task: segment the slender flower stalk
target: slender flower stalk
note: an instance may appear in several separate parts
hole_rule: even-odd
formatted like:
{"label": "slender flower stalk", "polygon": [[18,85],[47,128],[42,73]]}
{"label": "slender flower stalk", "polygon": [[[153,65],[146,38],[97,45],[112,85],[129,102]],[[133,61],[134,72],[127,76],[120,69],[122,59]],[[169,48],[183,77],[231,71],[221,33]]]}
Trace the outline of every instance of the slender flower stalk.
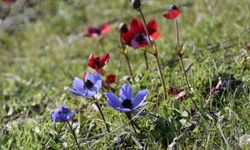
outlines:
{"label": "slender flower stalk", "polygon": [[180,63],[184,76],[186,83],[188,87],[189,93],[192,89],[192,88],[189,82],[186,71],[184,66],[183,59],[183,51],[180,44],[179,33],[178,23],[176,18],[173,19],[176,32],[177,47],[176,49],[177,53]]}
{"label": "slender flower stalk", "polygon": [[164,76],[162,72],[162,70],[160,66],[158,55],[158,53],[154,54],[157,64],[158,69],[160,76],[163,87],[164,93],[164,100],[166,100],[167,89],[166,88],[165,83]]}
{"label": "slender flower stalk", "polygon": [[120,34],[120,38],[121,48],[122,50],[121,51],[125,58],[127,64],[130,77],[133,79],[133,75],[131,66],[127,52],[126,46],[123,41],[122,38],[122,34],[123,32],[127,32],[128,30],[128,28],[126,24],[122,23],[119,28],[120,32],[119,30]]}
{"label": "slender flower stalk", "polygon": [[131,113],[129,112],[127,112],[126,115],[128,119],[128,120],[130,123],[135,133],[136,134],[137,134],[136,127],[138,127],[138,125],[136,125],[136,123],[132,120]]}
{"label": "slender flower stalk", "polygon": [[95,102],[95,106],[96,105],[98,109],[105,124],[107,131],[110,132],[110,130],[107,123],[102,111],[100,106],[98,102]]}
{"label": "slender flower stalk", "polygon": [[142,53],[144,54],[144,57],[146,68],[147,71],[149,68],[148,59],[147,55],[147,51],[146,50]]}
{"label": "slender flower stalk", "polygon": [[[146,20],[141,9],[141,8],[136,9],[139,11],[143,21],[145,30],[148,37],[148,39],[150,43],[151,46],[152,42],[152,41],[148,32],[147,27]],[[147,71],[149,69],[148,60],[147,53],[148,52],[144,51],[144,56],[146,68]]]}
{"label": "slender flower stalk", "polygon": [[[160,66],[158,55],[157,50],[157,48],[155,44],[151,39],[147,28],[146,20],[141,9],[142,8],[138,8],[138,12],[139,11],[143,21],[145,30],[147,34],[150,44],[150,45],[153,49],[153,53],[152,53],[156,60],[158,69],[159,71],[160,76],[162,84],[164,91],[164,100],[166,100],[167,94],[166,96],[167,92],[165,82],[161,67]],[[146,64],[148,65],[147,56],[146,51],[144,51],[144,55]]]}
{"label": "slender flower stalk", "polygon": [[67,123],[72,134],[77,145],[78,149],[79,150],[81,150],[80,145],[77,140],[75,133],[72,127],[69,122],[68,120]]}
{"label": "slender flower stalk", "polygon": [[124,54],[126,62],[127,62],[127,64],[130,76],[131,76],[131,79],[133,79],[133,75],[132,70],[129,59],[128,54]]}

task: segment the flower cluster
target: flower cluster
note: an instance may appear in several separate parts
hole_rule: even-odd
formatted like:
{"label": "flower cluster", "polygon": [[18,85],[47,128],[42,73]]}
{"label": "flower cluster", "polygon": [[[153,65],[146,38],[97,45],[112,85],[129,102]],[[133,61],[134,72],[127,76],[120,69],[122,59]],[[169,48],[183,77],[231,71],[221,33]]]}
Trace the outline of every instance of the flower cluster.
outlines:
{"label": "flower cluster", "polygon": [[[145,100],[149,94],[149,90],[145,89],[141,90],[134,94],[132,86],[126,83],[123,83],[119,91],[119,96],[116,95],[116,89],[111,89],[108,85],[117,81],[117,76],[114,74],[109,74],[106,76],[106,80],[101,80],[105,74],[104,68],[110,59],[110,54],[106,52],[103,56],[99,55],[90,54],[87,64],[87,66],[94,70],[90,71],[84,71],[82,78],[75,77],[72,84],[72,88],[67,89],[71,94],[89,99],[95,99],[95,94],[104,94],[107,101],[106,103],[115,110],[122,112],[126,114],[129,120],[131,120],[131,114],[140,108],[148,104]],[[123,47],[122,47],[125,52],[127,46],[136,49],[145,48],[149,48],[150,44],[154,49],[155,53],[151,53],[155,56],[160,74],[165,93],[166,93],[166,89],[162,71],[159,63],[157,50],[155,44],[155,40],[160,37],[160,32],[158,30],[158,23],[154,20],[150,20],[147,24],[141,10],[141,0],[135,0],[131,2],[133,7],[141,13],[143,20],[143,22],[138,19],[132,19],[129,27],[125,24],[122,25],[120,29],[120,41]],[[67,122],[76,116],[76,112],[72,112],[64,105],[51,112],[51,119],[55,122],[66,122],[71,125]],[[95,38],[103,36],[108,33],[111,29],[111,24],[105,24],[98,27],[88,27],[87,32],[83,35],[84,37]],[[170,11],[163,15],[168,19],[175,19],[180,15],[181,11],[173,4]],[[182,100],[186,99],[187,93],[184,91],[180,91],[174,88],[169,89],[169,93],[179,94],[177,99]],[[96,100],[95,103],[99,111],[106,126],[108,132],[110,132],[109,127],[107,123],[98,100]],[[127,62],[129,67],[131,77],[133,78],[131,68],[128,57],[127,53],[124,53]],[[79,149],[80,149],[80,145],[78,143],[71,126],[70,127],[72,132]],[[131,121],[131,125],[138,128],[138,125],[133,121]],[[109,91],[102,92],[103,86]],[[144,54],[145,58],[147,57],[145,52]]]}

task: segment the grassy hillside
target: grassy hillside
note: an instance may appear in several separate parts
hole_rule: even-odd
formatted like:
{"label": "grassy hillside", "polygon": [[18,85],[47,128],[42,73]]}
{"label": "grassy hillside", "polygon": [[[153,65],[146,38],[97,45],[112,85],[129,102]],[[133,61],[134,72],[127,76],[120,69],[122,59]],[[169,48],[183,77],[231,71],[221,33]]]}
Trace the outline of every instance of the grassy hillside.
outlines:
{"label": "grassy hillside", "polygon": [[[117,75],[118,79],[117,83],[112,85],[118,95],[121,84],[129,82],[123,78],[129,75],[124,57],[121,53],[119,39],[118,27],[121,22],[129,23],[132,18],[140,18],[140,14],[132,8],[126,0],[105,1],[101,0],[50,0],[25,2],[20,0],[8,7],[1,1],[0,43],[0,149],[77,149],[76,145],[68,129],[67,124],[61,123],[54,124],[50,117],[50,112],[65,103],[71,110],[77,109],[79,112],[72,121],[78,139],[83,149],[171,149],[172,145],[178,149],[249,149],[248,145],[243,147],[240,138],[245,134],[250,134],[250,88],[250,52],[245,49],[250,40],[250,0],[233,1],[229,0],[213,1],[204,0],[178,1],[160,1],[152,0],[145,3],[142,8],[147,20],[155,19],[159,26],[160,36],[156,41],[158,48],[159,57],[168,90],[171,87],[186,88],[185,80],[175,52],[176,40],[173,22],[162,17],[172,3],[177,4],[183,12],[178,18],[181,43],[185,44],[184,62],[186,67],[190,67],[187,73],[190,82],[194,90],[188,98],[182,101],[176,100],[176,95],[168,94],[167,99],[163,101],[161,82],[157,69],[155,59],[149,54],[149,70],[145,71],[145,65],[142,51],[128,48],[128,53],[134,74],[134,81],[130,82],[135,91],[142,89],[148,89],[150,93],[146,100],[149,104],[139,110],[148,112],[146,116],[136,115],[134,119],[142,129],[135,135],[124,113],[116,111],[107,105],[106,99],[103,95],[99,102],[112,132],[108,134],[93,101],[71,95],[67,90],[72,84],[74,77],[81,77],[83,71],[92,71],[86,64],[90,54],[102,55],[106,52],[110,52],[111,58],[105,68],[107,74],[112,73]],[[81,37],[89,25],[99,26],[104,23],[112,23],[112,30],[100,39],[91,39]],[[212,98],[209,90],[217,85],[219,81],[226,82],[225,90]],[[14,17],[13,22],[9,24],[5,21]],[[102,93],[108,90],[102,88]],[[155,105],[160,102],[159,108]]]}

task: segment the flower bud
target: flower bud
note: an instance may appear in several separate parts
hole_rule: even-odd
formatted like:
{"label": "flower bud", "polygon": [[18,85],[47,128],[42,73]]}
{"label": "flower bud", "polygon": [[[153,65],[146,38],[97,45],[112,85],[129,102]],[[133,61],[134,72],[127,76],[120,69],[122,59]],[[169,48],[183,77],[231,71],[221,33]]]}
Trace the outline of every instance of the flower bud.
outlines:
{"label": "flower bud", "polygon": [[120,23],[119,27],[119,31],[120,33],[124,33],[128,32],[128,28],[126,23]]}
{"label": "flower bud", "polygon": [[171,8],[173,10],[179,10],[177,6],[176,5],[172,5]]}
{"label": "flower bud", "polygon": [[139,9],[141,6],[141,0],[130,0],[131,6],[135,9]]}

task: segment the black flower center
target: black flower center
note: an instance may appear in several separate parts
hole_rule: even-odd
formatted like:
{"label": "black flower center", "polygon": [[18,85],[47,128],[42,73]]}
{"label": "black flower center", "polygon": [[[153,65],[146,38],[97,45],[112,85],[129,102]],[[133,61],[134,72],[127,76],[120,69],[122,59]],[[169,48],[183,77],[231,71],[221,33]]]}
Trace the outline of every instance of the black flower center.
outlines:
{"label": "black flower center", "polygon": [[99,34],[101,33],[101,30],[99,28],[95,28],[97,29],[94,29],[94,33]]}
{"label": "black flower center", "polygon": [[121,33],[127,33],[128,31],[127,23],[126,25],[125,23],[121,25],[120,30]]}
{"label": "black flower center", "polygon": [[139,34],[135,37],[135,41],[139,43],[142,42],[144,42],[146,40],[144,36],[145,35],[141,33]]}
{"label": "black flower center", "polygon": [[99,67],[101,66],[100,57],[99,59],[98,57],[94,59],[95,65]]}
{"label": "black flower center", "polygon": [[122,106],[125,108],[127,108],[131,109],[132,108],[132,104],[130,99],[126,99],[122,102]]}
{"label": "black flower center", "polygon": [[140,42],[144,41],[144,36],[141,34],[139,34],[137,35],[135,40],[138,42]]}
{"label": "black flower center", "polygon": [[94,85],[90,80],[86,80],[88,81],[85,81],[85,87],[88,87],[86,88],[91,89]]}
{"label": "black flower center", "polygon": [[173,5],[172,8],[172,10],[178,10],[177,6],[175,5]]}

